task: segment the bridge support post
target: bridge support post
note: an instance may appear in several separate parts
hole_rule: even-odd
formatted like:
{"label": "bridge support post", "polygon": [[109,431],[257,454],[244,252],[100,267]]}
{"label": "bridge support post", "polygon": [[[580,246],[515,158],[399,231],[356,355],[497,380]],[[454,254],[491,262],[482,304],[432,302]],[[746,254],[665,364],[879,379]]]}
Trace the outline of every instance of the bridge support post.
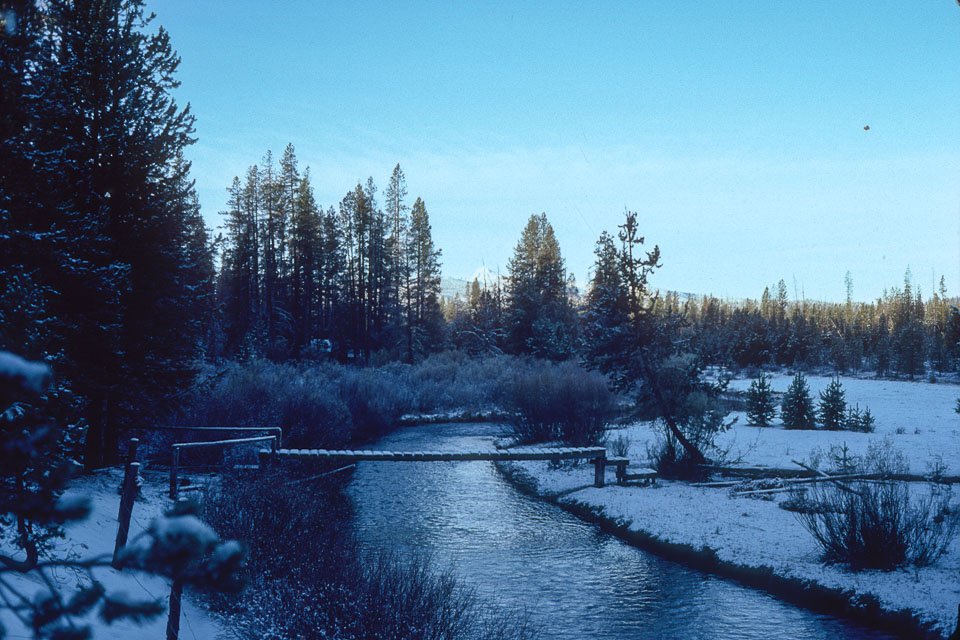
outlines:
{"label": "bridge support post", "polygon": [[595,476],[594,483],[596,488],[603,488],[605,483],[605,473],[606,459],[605,455],[602,454],[594,459],[595,471]]}
{"label": "bridge support post", "polygon": [[275,456],[275,451],[262,449],[258,451],[259,466],[261,471],[268,471],[271,469]]}

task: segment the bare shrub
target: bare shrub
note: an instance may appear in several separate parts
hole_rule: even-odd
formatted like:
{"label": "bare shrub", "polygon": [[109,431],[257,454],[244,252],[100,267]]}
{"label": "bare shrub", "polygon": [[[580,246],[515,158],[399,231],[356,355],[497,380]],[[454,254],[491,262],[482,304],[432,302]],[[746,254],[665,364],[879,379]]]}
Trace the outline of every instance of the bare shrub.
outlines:
{"label": "bare shrub", "polygon": [[187,397],[172,421],[181,426],[201,426],[282,427],[287,446],[312,447],[336,446],[349,440],[354,432],[349,411],[341,399],[334,381],[335,365],[312,369],[303,369],[290,365],[260,361],[251,363],[232,365],[223,372],[211,386],[197,389]]}
{"label": "bare shrub", "polygon": [[507,405],[516,414],[512,422],[513,435],[518,442],[525,443],[558,440],[574,446],[595,444],[601,441],[605,426],[616,410],[615,400],[607,385],[606,379],[599,373],[588,371],[570,362],[556,364],[545,361],[533,361],[528,370],[520,372],[509,385]]}
{"label": "bare shrub", "polygon": [[856,571],[867,569],[891,570],[905,565],[926,566],[936,561],[946,550],[957,531],[960,515],[950,504],[950,492],[931,489],[921,496],[911,495],[910,485],[893,480],[893,476],[906,471],[905,458],[887,439],[881,444],[871,444],[858,471],[879,476],[878,480],[845,483],[846,489],[825,482],[812,488],[807,503],[796,513],[801,523],[814,537],[821,548],[825,563],[845,563]]}
{"label": "bare shrub", "polygon": [[[716,439],[719,434],[728,430],[737,420],[726,421],[726,411],[720,409],[709,395],[700,391],[695,391],[684,398],[681,425],[684,435],[698,451],[716,462],[721,462],[728,454],[716,445]],[[662,426],[657,430],[658,436],[653,445],[648,445],[647,454],[658,474],[665,477],[695,480],[704,478],[709,472],[700,466],[696,460],[691,459],[685,448],[681,446],[670,430]]]}
{"label": "bare shrub", "polygon": [[363,441],[381,436],[392,430],[398,422],[400,416],[410,409],[412,396],[403,366],[398,367],[366,368],[339,367],[338,393],[349,411],[353,429],[353,440]]}
{"label": "bare shrub", "polygon": [[616,457],[629,457],[629,454],[632,442],[631,438],[627,435],[623,433],[619,433],[613,438],[608,437],[605,442],[605,445],[612,455]]}

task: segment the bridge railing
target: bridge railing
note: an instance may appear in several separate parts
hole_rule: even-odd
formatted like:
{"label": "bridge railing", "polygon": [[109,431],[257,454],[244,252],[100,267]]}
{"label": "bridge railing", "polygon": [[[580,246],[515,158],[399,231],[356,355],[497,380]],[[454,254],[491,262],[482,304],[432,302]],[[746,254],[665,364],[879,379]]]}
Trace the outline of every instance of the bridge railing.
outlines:
{"label": "bridge railing", "polygon": [[244,444],[248,444],[260,442],[271,442],[271,447],[267,453],[277,454],[279,444],[279,436],[274,435],[255,437],[229,439],[214,441],[207,441],[180,443],[172,444],[172,455],[169,484],[170,498],[175,501],[179,498],[179,480],[178,475],[181,450],[188,449],[211,448],[220,448]]}

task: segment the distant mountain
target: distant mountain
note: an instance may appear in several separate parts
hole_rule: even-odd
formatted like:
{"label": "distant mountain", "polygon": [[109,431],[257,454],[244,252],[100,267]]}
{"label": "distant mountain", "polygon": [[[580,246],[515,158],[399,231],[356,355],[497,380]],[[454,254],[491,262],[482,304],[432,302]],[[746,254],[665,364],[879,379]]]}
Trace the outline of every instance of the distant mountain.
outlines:
{"label": "distant mountain", "polygon": [[448,300],[453,299],[456,294],[459,294],[461,299],[465,299],[465,294],[468,286],[472,283],[463,279],[443,276],[440,283],[441,289],[441,297]]}

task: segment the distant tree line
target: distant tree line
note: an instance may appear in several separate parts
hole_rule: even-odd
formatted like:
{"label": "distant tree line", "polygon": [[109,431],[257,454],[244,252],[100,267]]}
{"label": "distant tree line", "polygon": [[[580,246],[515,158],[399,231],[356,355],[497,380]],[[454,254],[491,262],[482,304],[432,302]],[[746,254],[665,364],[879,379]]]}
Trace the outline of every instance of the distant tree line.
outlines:
{"label": "distant tree line", "polygon": [[956,371],[960,357],[960,314],[957,310],[957,298],[948,298],[943,277],[937,291],[926,301],[914,286],[908,268],[902,289],[895,287],[873,302],[854,302],[849,294],[852,285],[848,275],[848,297],[845,303],[834,303],[788,300],[785,283],[779,282],[773,295],[766,288],[760,299],[732,303],[709,296],[689,299],[682,303],[673,293],[664,297],[663,308],[682,312],[688,323],[683,333],[691,349],[707,363],[738,367],[773,365],[796,367],[829,367],[840,373],[857,373],[863,370],[875,371],[879,376],[905,376],[911,378],[931,370],[942,373]]}
{"label": "distant tree line", "polygon": [[434,247],[426,205],[420,197],[408,207],[405,175],[398,164],[391,174],[381,207],[376,200],[377,189],[372,178],[348,191],[336,207],[322,208],[314,199],[309,171],[299,172],[293,145],[287,145],[277,168],[269,151],[260,166],[249,167],[244,181],[235,178],[230,188],[221,266],[217,281],[219,353],[230,357],[266,357],[276,360],[318,357],[328,354],[342,361],[367,362],[373,353],[385,358],[411,361],[443,346],[443,318],[440,305],[440,251]]}

